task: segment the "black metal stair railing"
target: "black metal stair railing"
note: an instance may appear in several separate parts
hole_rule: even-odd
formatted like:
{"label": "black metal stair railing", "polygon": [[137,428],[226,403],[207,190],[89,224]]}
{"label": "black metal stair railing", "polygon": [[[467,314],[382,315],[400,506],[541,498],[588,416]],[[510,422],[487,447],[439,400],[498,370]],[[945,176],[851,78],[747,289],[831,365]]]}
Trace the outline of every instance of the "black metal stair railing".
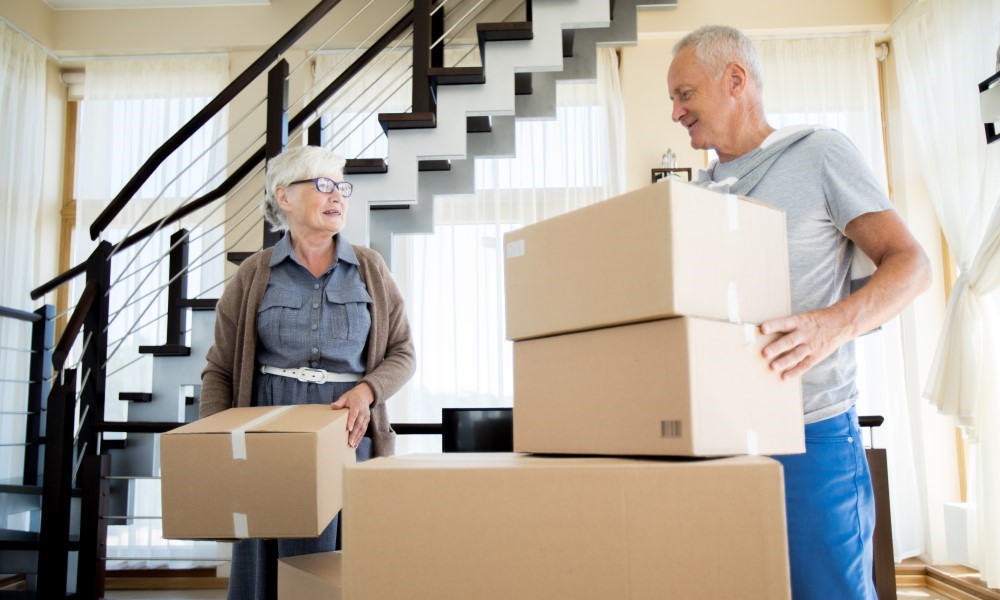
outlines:
{"label": "black metal stair railing", "polygon": [[[103,240],[88,259],[31,291],[34,300],[85,275],[86,284],[60,340],[54,342],[54,307],[45,307],[35,320],[39,330],[36,339],[47,351],[32,363],[32,377],[41,383],[29,393],[29,412],[39,409],[28,420],[31,431],[25,462],[25,481],[38,483],[40,470],[45,472],[39,539],[31,548],[37,551],[37,598],[65,597],[68,587],[76,587],[76,597],[103,597],[111,466],[104,435],[110,433],[161,433],[179,425],[175,422],[108,422],[105,417],[109,355],[115,351],[108,339],[109,324],[115,317],[109,305],[112,283],[112,256],[152,238],[157,233],[241,189],[252,176],[261,172],[264,161],[282,150],[292,132],[307,136],[309,143],[321,144],[322,128],[319,116],[324,107],[398,38],[412,28],[416,48],[427,47],[426,52],[417,51],[412,79],[413,111],[433,112],[435,87],[461,76],[443,67],[444,1],[418,0],[414,9],[405,13],[339,75],[293,115],[289,116],[287,94],[288,65],[280,56],[336,6],[340,0],[323,0],[163,145],[154,152],[92,224],[90,235],[96,240],[167,157],[270,67],[265,142],[230,170],[221,183],[208,192],[182,203],[169,215],[128,234],[115,245]],[[186,279],[189,270],[187,248],[193,234],[182,228],[170,237],[169,259],[166,346],[176,353],[184,351],[185,310],[213,308],[213,298],[187,298]],[[68,552],[79,551],[76,582],[69,582]],[[70,501],[83,496],[79,521],[71,522]],[[45,445],[45,466],[39,469],[40,448]],[[364,168],[362,161],[355,161],[354,168]],[[385,170],[385,160],[375,168]],[[445,168],[428,164],[420,168]],[[142,348],[156,352],[163,347]]]}

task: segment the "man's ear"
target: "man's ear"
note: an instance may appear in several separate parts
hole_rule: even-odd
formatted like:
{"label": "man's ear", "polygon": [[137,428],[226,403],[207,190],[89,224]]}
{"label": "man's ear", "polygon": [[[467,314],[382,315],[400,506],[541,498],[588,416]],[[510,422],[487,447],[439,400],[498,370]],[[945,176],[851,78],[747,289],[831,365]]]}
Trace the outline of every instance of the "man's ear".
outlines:
{"label": "man's ear", "polygon": [[728,65],[724,72],[724,77],[726,81],[728,91],[735,97],[741,96],[747,86],[747,71],[741,64],[734,62]]}

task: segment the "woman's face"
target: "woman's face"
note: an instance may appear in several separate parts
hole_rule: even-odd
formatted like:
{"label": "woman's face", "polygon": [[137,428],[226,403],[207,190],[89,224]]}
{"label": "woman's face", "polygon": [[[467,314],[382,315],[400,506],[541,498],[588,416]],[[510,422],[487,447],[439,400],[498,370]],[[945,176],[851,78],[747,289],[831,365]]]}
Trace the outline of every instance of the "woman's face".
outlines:
{"label": "woman's face", "polygon": [[[278,186],[275,191],[275,196],[284,213],[285,218],[293,235],[326,234],[332,236],[340,232],[346,224],[346,215],[348,207],[348,199],[343,196],[336,186],[332,186],[332,192],[319,192],[316,179],[309,179],[284,186]],[[337,172],[321,175],[320,179],[328,179],[334,183],[343,181],[342,173]],[[329,185],[329,182],[320,181],[319,186]]]}

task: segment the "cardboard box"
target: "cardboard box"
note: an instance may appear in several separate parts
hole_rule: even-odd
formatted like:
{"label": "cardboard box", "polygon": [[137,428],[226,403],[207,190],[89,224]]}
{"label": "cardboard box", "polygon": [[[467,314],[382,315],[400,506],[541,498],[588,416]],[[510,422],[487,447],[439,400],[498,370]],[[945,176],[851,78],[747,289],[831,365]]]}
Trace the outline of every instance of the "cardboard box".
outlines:
{"label": "cardboard box", "polygon": [[345,468],[343,584],[345,595],[352,600],[421,599],[651,599],[675,598],[688,600],[729,598],[775,600],[790,597],[782,471],[777,461],[763,457],[741,457],[708,461],[602,458],[560,458],[500,453],[416,455],[381,458]]}
{"label": "cardboard box", "polygon": [[233,408],[163,434],[160,439],[161,489],[164,539],[216,539],[312,537],[319,535],[342,507],[342,465],[355,462],[355,451],[348,446],[346,427],[348,410],[331,410],[328,404],[273,407]]}
{"label": "cardboard box", "polygon": [[278,600],[342,600],[341,570],[341,552],[325,552],[278,559]]}
{"label": "cardboard box", "polygon": [[784,212],[753,200],[720,194],[688,183],[668,180],[504,234],[507,339],[520,340],[567,332],[679,316],[690,316],[754,323],[791,314],[785,217]]}
{"label": "cardboard box", "polygon": [[800,379],[784,381],[769,370],[759,351],[776,336],[760,336],[757,326],[683,317],[530,340],[514,342],[514,451],[565,454],[704,456],[804,453],[804,424]]}

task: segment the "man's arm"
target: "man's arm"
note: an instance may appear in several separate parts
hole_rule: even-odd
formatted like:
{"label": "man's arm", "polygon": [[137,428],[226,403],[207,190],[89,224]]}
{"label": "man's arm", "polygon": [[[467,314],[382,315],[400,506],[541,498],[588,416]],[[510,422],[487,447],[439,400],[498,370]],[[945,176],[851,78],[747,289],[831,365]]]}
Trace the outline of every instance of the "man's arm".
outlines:
{"label": "man's arm", "polygon": [[778,332],[785,334],[761,350],[772,370],[780,374],[783,379],[800,376],[848,341],[881,325],[896,315],[931,284],[931,271],[929,262],[924,252],[895,210],[867,213],[852,220],[845,229],[846,234],[878,267],[866,285],[848,297],[826,308],[761,323],[760,332],[767,334]]}

